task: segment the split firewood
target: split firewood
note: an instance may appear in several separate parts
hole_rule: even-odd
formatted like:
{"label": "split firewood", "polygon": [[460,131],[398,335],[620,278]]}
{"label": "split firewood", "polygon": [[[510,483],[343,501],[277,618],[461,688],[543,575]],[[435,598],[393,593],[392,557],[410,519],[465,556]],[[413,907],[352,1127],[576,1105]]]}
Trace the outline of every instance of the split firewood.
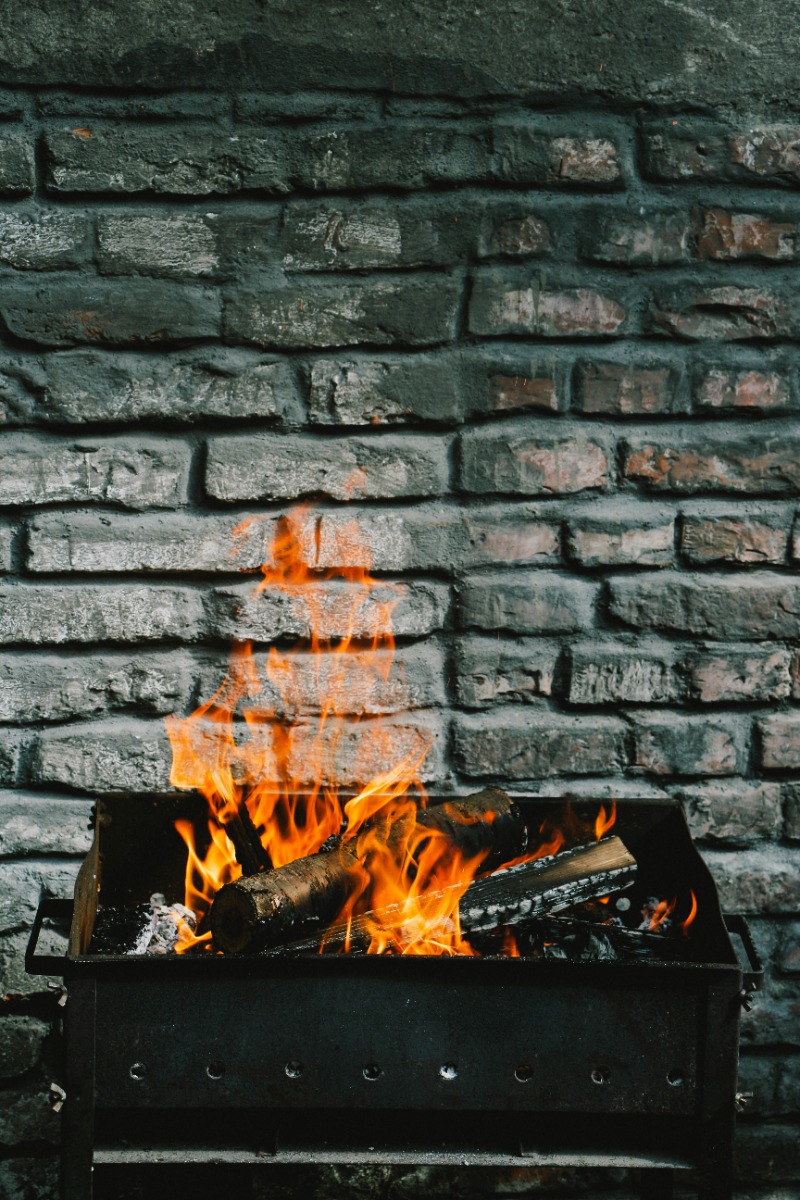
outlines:
{"label": "split firewood", "polygon": [[[556,913],[577,904],[631,886],[636,876],[636,862],[619,837],[609,837],[595,843],[531,861],[476,880],[467,888],[460,900],[458,907],[462,935],[466,937],[488,935],[507,927],[523,926],[539,916]],[[378,927],[397,927],[403,924],[403,905],[395,905],[358,916],[348,923],[337,923],[320,934],[297,940],[270,953],[294,954],[342,951],[346,946],[350,953],[364,952],[371,941],[371,931]],[[446,893],[459,890],[455,887],[429,893],[416,901],[421,913],[439,911]]]}
{"label": "split firewood", "polygon": [[[363,877],[355,839],[273,870],[250,874],[224,887],[216,894],[209,917],[215,947],[234,954],[244,950],[278,945],[316,930],[321,932],[335,919],[349,897],[354,894]],[[527,840],[527,830],[522,816],[506,793],[492,788],[417,812],[417,825],[440,832],[468,859],[483,853],[489,867],[523,854]],[[386,836],[390,846],[394,834],[389,829]]]}

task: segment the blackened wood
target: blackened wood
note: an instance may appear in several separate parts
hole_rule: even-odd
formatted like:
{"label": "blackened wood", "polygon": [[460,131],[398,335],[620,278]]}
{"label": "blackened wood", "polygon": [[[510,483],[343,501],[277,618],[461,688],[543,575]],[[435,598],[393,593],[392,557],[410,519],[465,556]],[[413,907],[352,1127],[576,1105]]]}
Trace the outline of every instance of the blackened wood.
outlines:
{"label": "blackened wood", "polygon": [[239,806],[236,815],[225,824],[224,828],[234,847],[236,858],[244,874],[249,875],[270,868],[272,864],[268,853],[262,844],[244,803]]}
{"label": "blackened wood", "polygon": [[238,953],[255,945],[274,946],[314,927],[323,929],[339,912],[358,882],[359,861],[345,845],[332,850],[305,857],[271,871],[264,871],[244,877],[220,889],[213,902],[210,915],[213,944],[218,949],[231,953]]}
{"label": "blackened wood", "polygon": [[[218,891],[210,915],[214,945],[225,952],[237,953],[250,948],[274,946],[324,928],[332,922],[363,879],[355,839],[328,852],[313,854],[277,869],[250,874]],[[527,835],[525,823],[508,794],[492,788],[418,812],[417,825],[441,832],[467,859],[483,854],[488,865],[512,859],[524,851]],[[389,830],[386,835],[390,844],[397,831]]]}
{"label": "blackened wood", "polygon": [[[461,898],[458,908],[463,936],[487,934],[506,927],[521,925],[547,913],[557,912],[576,904],[629,886],[635,880],[636,862],[620,838],[610,837],[596,843],[535,860],[474,881]],[[290,954],[343,951],[346,947],[352,953],[365,952],[371,940],[370,930],[377,924],[389,927],[403,923],[401,906],[392,906],[356,917],[350,923],[331,926],[323,934],[296,940],[270,952]],[[447,892],[459,890],[455,887],[430,893],[420,900],[422,908],[438,906]]]}

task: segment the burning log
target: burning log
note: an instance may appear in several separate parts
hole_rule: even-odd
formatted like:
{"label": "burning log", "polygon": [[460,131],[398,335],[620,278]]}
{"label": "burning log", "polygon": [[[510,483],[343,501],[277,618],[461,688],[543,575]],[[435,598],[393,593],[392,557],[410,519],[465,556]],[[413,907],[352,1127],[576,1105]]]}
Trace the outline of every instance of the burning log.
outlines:
{"label": "burning log", "polygon": [[[463,894],[457,908],[464,937],[489,935],[507,927],[523,926],[541,916],[558,912],[577,904],[630,886],[635,879],[636,862],[619,837],[609,837],[595,843],[531,861],[474,881]],[[296,941],[270,952],[296,954],[348,949],[351,953],[365,950],[371,939],[371,931],[376,925],[393,926],[402,925],[404,917],[401,905],[364,914],[347,923],[334,925],[320,935]],[[419,902],[422,912],[436,910],[447,892],[437,891],[423,896]],[[445,891],[458,891],[457,886]]]}
{"label": "burning log", "polygon": [[[328,926],[362,882],[363,872],[354,839],[353,843],[342,843],[330,850],[307,856],[274,870],[250,874],[220,889],[209,914],[215,947],[234,954],[251,948],[276,946],[305,933]],[[467,859],[484,853],[486,865],[493,866],[523,854],[527,840],[527,827],[508,794],[493,788],[418,812],[416,826],[441,833]],[[387,841],[391,844],[393,834],[390,830]]]}

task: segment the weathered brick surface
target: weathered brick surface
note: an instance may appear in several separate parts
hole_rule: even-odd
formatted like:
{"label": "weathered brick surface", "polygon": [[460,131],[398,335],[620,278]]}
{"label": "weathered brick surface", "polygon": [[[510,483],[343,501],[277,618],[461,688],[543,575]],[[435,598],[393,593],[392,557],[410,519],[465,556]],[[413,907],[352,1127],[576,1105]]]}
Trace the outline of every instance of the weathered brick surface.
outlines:
{"label": "weathered brick surface", "polygon": [[541,639],[524,639],[516,641],[501,641],[496,638],[484,638],[473,636],[463,638],[458,645],[458,670],[457,677],[458,699],[466,708],[483,708],[495,702],[529,702],[540,696],[549,696],[552,692],[555,673],[559,657],[558,644]]}
{"label": "weathered brick surface", "polygon": [[22,134],[8,134],[0,137],[0,194],[11,197],[29,194],[34,190],[34,158],[33,147],[28,137]]}
{"label": "weathered brick surface", "polygon": [[591,489],[604,489],[609,479],[609,459],[603,435],[592,437],[582,433],[558,437],[541,432],[540,423],[529,423],[502,426],[500,430],[490,427],[470,431],[461,437],[461,486],[468,491],[480,494],[499,493],[530,495],[569,494]]}
{"label": "weathered brick surface", "polygon": [[596,584],[542,571],[536,572],[518,572],[477,576],[466,582],[460,590],[458,610],[461,627],[489,630],[505,629],[519,633],[571,633],[591,627],[593,607],[598,591]]}
{"label": "weathered brick surface", "polygon": [[627,440],[623,467],[626,478],[648,489],[681,493],[720,492],[778,495],[795,493],[800,485],[800,448],[791,433],[766,433],[755,443],[739,435],[718,434],[714,431],[696,429],[674,436],[638,437]]}
{"label": "weathered brick surface", "polygon": [[675,515],[668,510],[637,507],[630,504],[624,506],[596,506],[586,512],[568,517],[567,550],[570,558],[586,567],[629,566],[666,566],[673,563],[675,556]]}
{"label": "weathered brick surface", "polygon": [[723,911],[750,913],[791,913],[797,911],[800,897],[800,853],[796,848],[779,850],[760,848],[734,854],[721,851],[707,851],[704,855],[717,884]]}
{"label": "weathered brick surface", "polygon": [[584,240],[584,252],[591,261],[603,263],[636,266],[670,265],[690,260],[691,221],[685,211],[640,215],[604,212]]}
{"label": "weathered brick surface", "polygon": [[21,1016],[7,1016],[0,1023],[0,1079],[9,1080],[24,1074],[38,1063],[41,1053],[42,1044],[49,1031],[49,1027],[45,1022]]}
{"label": "weathered brick surface", "polygon": [[98,222],[98,267],[104,274],[147,274],[184,277],[213,275],[220,265],[214,217],[178,214],[164,216],[138,215],[101,216]]}
{"label": "weathered brick surface", "polygon": [[778,337],[796,337],[800,328],[800,318],[796,295],[783,293],[768,286],[758,287],[729,284],[715,287],[692,287],[658,290],[654,293],[650,313],[650,329],[654,332],[688,339],[724,341],[772,339]]}
{"label": "weathered brick surface", "polygon": [[721,261],[730,261],[750,258],[782,261],[795,258],[797,227],[796,222],[776,221],[756,214],[732,212],[719,208],[706,208],[696,212],[696,252],[699,258]]}
{"label": "weathered brick surface", "polygon": [[588,362],[581,365],[578,381],[578,394],[581,411],[594,414],[631,415],[663,414],[678,411],[683,407],[681,381],[679,373],[668,367],[631,366],[608,362]]}
{"label": "weathered brick surface", "polygon": [[254,436],[211,439],[209,443],[205,485],[209,495],[221,500],[288,499],[311,494],[321,494],[338,500],[388,498],[436,495],[448,491],[447,439],[439,437],[416,438],[391,435],[379,440],[361,437],[334,440],[273,435],[259,438]]}
{"label": "weathered brick surface", "polygon": [[231,342],[286,349],[365,345],[429,345],[449,340],[452,336],[459,297],[456,283],[439,278],[421,280],[415,277],[409,280],[381,281],[368,284],[304,282],[295,287],[283,286],[232,296],[226,307],[224,326],[226,339]]}
{"label": "weathered brick surface", "polygon": [[644,143],[645,173],[656,179],[674,181],[697,179],[719,182],[730,180],[788,186],[796,184],[800,178],[800,156],[798,152],[800,129],[795,125],[759,125],[749,128],[730,128],[707,121],[685,118],[679,121],[661,120],[646,132]]}
{"label": "weathered brick surface", "polygon": [[128,654],[90,655],[42,655],[33,659],[21,651],[0,653],[0,721],[26,725],[32,722],[65,720],[120,709],[151,714],[167,713],[181,707],[189,697],[194,667],[193,660],[184,652],[140,653],[133,658]]}
{"label": "weathered brick surface", "polygon": [[7,435],[0,448],[0,504],[8,506],[38,504],[102,503],[131,508],[173,508],[185,502],[191,450],[185,443],[173,441],[132,438],[123,440],[85,439],[79,443],[27,434]]}
{"label": "weathered brick surface", "polygon": [[628,703],[635,704],[666,703],[679,701],[685,696],[685,685],[681,674],[678,649],[668,643],[655,647],[628,647],[611,644],[594,643],[588,646],[578,645],[569,652],[569,683],[566,695],[571,704],[606,706],[610,704]]}
{"label": "weathered brick surface", "polygon": [[786,376],[772,371],[726,369],[720,367],[709,370],[697,379],[694,391],[694,403],[701,410],[730,410],[743,409],[772,411],[785,409],[792,404],[789,381]]}
{"label": "weathered brick surface", "polygon": [[89,826],[91,800],[79,797],[49,796],[40,792],[0,792],[0,857],[35,854],[87,854],[91,841]]}
{"label": "weathered brick surface", "polygon": [[95,343],[124,346],[140,343],[178,343],[220,336],[220,299],[213,290],[166,281],[93,279],[88,276],[82,280],[64,279],[8,288],[0,303],[0,316],[9,330],[17,338],[48,347],[63,347],[81,343]]}
{"label": "weathered brick surface", "polygon": [[297,419],[300,412],[299,390],[288,363],[231,351],[165,359],[141,358],[120,353],[110,355],[91,350],[75,350],[48,357],[42,400],[36,405],[36,417],[42,424],[79,425],[96,423],[174,422],[188,425],[199,419]]}
{"label": "weathered brick surface", "polygon": [[762,759],[764,768],[768,770],[800,770],[800,711],[773,714],[759,722]]}
{"label": "weathered brick surface", "polygon": [[87,724],[74,724],[43,731],[37,739],[30,764],[31,781],[41,786],[64,785],[93,792],[164,792],[170,790],[169,775],[170,756],[168,739],[163,721],[132,720],[128,721],[116,720]]}
{"label": "weathered brick surface", "polygon": [[124,642],[157,641],[165,639],[194,640],[203,628],[203,609],[199,593],[168,586],[151,586],[121,584],[110,586],[90,585],[0,584],[0,642],[7,644],[59,644],[71,642]]}
{"label": "weathered brick surface", "polygon": [[800,584],[782,575],[761,572],[744,578],[712,574],[695,577],[663,574],[614,579],[610,586],[609,607],[612,615],[636,628],[665,630],[724,640],[732,638],[797,638],[800,634]]}
{"label": "weathered brick surface", "polygon": [[778,838],[782,827],[782,818],[780,785],[772,783],[754,783],[747,780],[727,779],[723,782],[710,782],[688,785],[678,790],[677,794],[683,802],[691,832],[695,838],[710,843],[743,846]]}
{"label": "weathered brick surface", "polygon": [[612,336],[620,333],[626,320],[626,309],[617,297],[608,293],[585,288],[558,290],[522,282],[517,276],[512,277],[492,271],[476,274],[470,305],[469,318],[469,331],[479,336],[516,335],[530,335],[548,337]]}
{"label": "weathered brick surface", "polygon": [[211,612],[211,629],[221,637],[269,642],[283,636],[310,637],[312,619],[317,618],[316,633],[322,637],[342,637],[369,638],[386,631],[386,606],[395,603],[392,613],[392,622],[395,635],[418,637],[441,628],[446,619],[448,606],[448,591],[444,585],[427,583],[389,584],[369,590],[334,581],[310,586],[303,591],[288,589],[255,594],[252,585],[217,589],[212,599]]}
{"label": "weathered brick surface", "polygon": [[635,737],[634,765],[647,773],[659,776],[704,776],[731,775],[741,773],[747,765],[749,727],[744,720],[720,715],[700,719],[693,715],[669,713],[638,714],[632,719]]}
{"label": "weathered brick surface", "polygon": [[781,564],[786,562],[789,542],[789,530],[784,513],[761,517],[734,515],[684,516],[681,523],[681,552],[692,563],[728,562],[742,564]]}
{"label": "weathered brick surface", "polygon": [[513,780],[545,778],[563,773],[581,775],[613,773],[624,759],[624,724],[615,718],[554,716],[510,708],[500,713],[465,715],[457,721],[455,729],[456,757],[463,772],[470,777],[508,778]]}
{"label": "weathered brick surface", "polygon": [[90,227],[88,218],[85,214],[43,209],[15,210],[0,213],[0,264],[20,270],[40,270],[73,267],[86,259],[89,246]]}
{"label": "weathered brick surface", "polygon": [[723,646],[715,650],[710,648],[691,650],[682,661],[690,695],[707,703],[781,700],[787,698],[791,691],[791,655],[789,649],[782,647],[751,646]]}
{"label": "weathered brick surface", "polygon": [[458,261],[470,243],[471,226],[476,219],[466,206],[461,213],[451,204],[432,206],[386,204],[381,205],[303,206],[296,204],[289,206],[281,235],[281,259],[286,271],[369,269],[450,265]]}

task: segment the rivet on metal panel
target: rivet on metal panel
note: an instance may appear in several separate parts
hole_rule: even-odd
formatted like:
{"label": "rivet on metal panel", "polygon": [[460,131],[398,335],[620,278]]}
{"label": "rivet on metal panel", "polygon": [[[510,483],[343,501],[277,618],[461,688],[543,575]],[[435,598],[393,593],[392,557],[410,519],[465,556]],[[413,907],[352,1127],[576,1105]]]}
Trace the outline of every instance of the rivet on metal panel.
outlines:
{"label": "rivet on metal panel", "polygon": [[593,1083],[600,1086],[608,1084],[610,1081],[610,1075],[607,1070],[600,1068],[595,1068],[591,1073],[591,1079]]}
{"label": "rivet on metal panel", "polygon": [[60,1111],[68,1095],[63,1088],[54,1082],[51,1082],[49,1090],[49,1097],[51,1108],[56,1113]]}
{"label": "rivet on metal panel", "polygon": [[380,1078],[383,1073],[382,1067],[374,1063],[370,1063],[365,1066],[362,1073],[365,1079],[369,1081],[375,1081]]}
{"label": "rivet on metal panel", "polygon": [[304,1070],[304,1066],[300,1061],[292,1060],[286,1063],[284,1070],[287,1077],[293,1079],[299,1078],[302,1074]]}
{"label": "rivet on metal panel", "polygon": [[215,1061],[208,1064],[206,1068],[206,1073],[209,1079],[213,1080],[217,1080],[221,1079],[225,1071],[225,1067],[223,1063]]}
{"label": "rivet on metal panel", "polygon": [[515,1068],[514,1075],[516,1080],[521,1083],[526,1083],[531,1081],[534,1075],[533,1068],[528,1065],[522,1065]]}
{"label": "rivet on metal panel", "polygon": [[681,1087],[684,1083],[684,1076],[682,1071],[678,1069],[672,1069],[667,1074],[666,1078],[669,1085],[673,1087]]}
{"label": "rivet on metal panel", "polygon": [[138,1082],[142,1081],[146,1074],[146,1068],[144,1064],[140,1062],[134,1062],[129,1069],[129,1074],[132,1079]]}

